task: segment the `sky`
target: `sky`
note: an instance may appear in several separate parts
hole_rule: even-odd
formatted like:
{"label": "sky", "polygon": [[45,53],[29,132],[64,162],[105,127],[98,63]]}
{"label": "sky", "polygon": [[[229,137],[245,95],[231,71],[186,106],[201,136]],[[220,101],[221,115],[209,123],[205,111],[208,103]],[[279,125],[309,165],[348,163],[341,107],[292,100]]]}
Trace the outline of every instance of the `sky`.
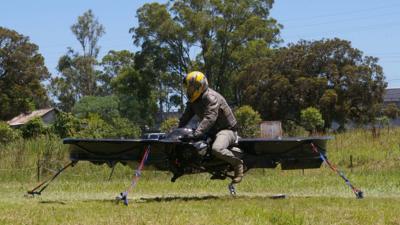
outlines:
{"label": "sky", "polygon": [[[353,47],[363,51],[365,55],[379,57],[379,63],[383,68],[389,88],[400,88],[400,0],[337,0],[333,1],[323,0],[276,0],[270,15],[285,27],[281,31],[281,38],[285,41],[280,45],[284,46],[290,43],[295,43],[302,39],[307,40],[319,40],[323,38],[338,38],[351,41]],[[22,0],[0,0],[1,11],[0,16],[0,26],[15,30],[21,34],[29,37],[31,41],[39,46],[39,51],[45,58],[46,65],[52,74],[57,74],[56,66],[59,58],[67,52],[67,48],[71,47],[76,50],[81,50],[80,45],[72,33],[70,28],[84,12],[91,9],[101,24],[105,25],[106,33],[98,42],[101,47],[100,58],[110,50],[124,50],[136,51],[139,49],[133,45],[129,29],[137,25],[136,10],[146,3],[153,2],[155,0],[117,0],[113,1],[107,0],[38,0],[34,1]],[[164,3],[168,0],[159,0],[158,2]]]}

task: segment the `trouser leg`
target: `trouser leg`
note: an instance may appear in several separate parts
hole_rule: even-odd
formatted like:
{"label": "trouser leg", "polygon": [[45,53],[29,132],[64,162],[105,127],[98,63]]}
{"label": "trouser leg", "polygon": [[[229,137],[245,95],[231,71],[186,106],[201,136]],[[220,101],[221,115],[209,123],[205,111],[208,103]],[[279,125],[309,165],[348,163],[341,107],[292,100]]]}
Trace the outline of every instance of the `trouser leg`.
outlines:
{"label": "trouser leg", "polygon": [[212,152],[214,156],[220,159],[225,161],[234,166],[238,165],[243,163],[241,159],[235,156],[228,148],[231,145],[235,143],[236,139],[236,134],[231,130],[223,130],[219,132],[218,132],[216,136],[216,138],[212,146]]}

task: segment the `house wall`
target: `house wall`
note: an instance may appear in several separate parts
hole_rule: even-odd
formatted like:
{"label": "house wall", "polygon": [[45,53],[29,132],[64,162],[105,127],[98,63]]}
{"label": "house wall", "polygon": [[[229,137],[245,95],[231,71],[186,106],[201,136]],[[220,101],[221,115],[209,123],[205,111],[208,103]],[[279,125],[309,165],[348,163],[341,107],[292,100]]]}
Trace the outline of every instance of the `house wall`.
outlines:
{"label": "house wall", "polygon": [[56,118],[56,114],[55,110],[53,110],[49,112],[43,116],[42,117],[43,123],[48,124],[50,124],[54,122]]}
{"label": "house wall", "polygon": [[393,126],[400,126],[400,118],[395,119],[391,120],[390,121],[390,125]]}
{"label": "house wall", "polygon": [[385,106],[392,103],[396,104],[399,109],[400,107],[400,101],[384,101],[384,106]]}

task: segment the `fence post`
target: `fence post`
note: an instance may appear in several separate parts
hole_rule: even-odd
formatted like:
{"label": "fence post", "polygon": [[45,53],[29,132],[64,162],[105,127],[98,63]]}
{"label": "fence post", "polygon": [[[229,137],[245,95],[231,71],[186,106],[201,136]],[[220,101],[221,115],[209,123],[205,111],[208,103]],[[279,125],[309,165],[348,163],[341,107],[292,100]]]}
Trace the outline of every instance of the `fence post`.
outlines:
{"label": "fence post", "polygon": [[40,163],[40,159],[38,159],[37,162],[37,181],[40,182],[40,168],[41,170],[40,166],[41,168]]}
{"label": "fence post", "polygon": [[352,173],[353,171],[353,158],[351,154],[350,156],[350,167]]}

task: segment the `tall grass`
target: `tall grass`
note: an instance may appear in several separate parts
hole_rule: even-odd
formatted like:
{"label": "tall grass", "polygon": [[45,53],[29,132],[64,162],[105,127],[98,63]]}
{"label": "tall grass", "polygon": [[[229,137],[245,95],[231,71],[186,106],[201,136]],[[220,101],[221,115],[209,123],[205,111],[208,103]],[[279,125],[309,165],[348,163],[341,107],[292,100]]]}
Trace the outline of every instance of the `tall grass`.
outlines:
{"label": "tall grass", "polygon": [[[249,171],[242,182],[237,186],[238,198],[231,198],[227,190],[228,180],[222,181],[210,180],[208,174],[184,176],[173,183],[169,182],[171,174],[159,171],[144,171],[139,183],[130,194],[130,207],[116,206],[112,201],[118,193],[125,190],[129,184],[133,171],[129,167],[117,165],[112,180],[108,180],[110,169],[106,165],[98,166],[82,161],[62,175],[38,198],[32,199],[24,198],[23,194],[36,183],[37,161],[42,162],[42,178],[50,173],[47,169],[56,169],[68,161],[68,149],[59,139],[52,137],[43,137],[33,140],[19,141],[0,146],[0,224],[190,224],[400,224],[398,213],[400,206],[400,146],[400,128],[382,131],[380,137],[374,139],[369,131],[358,130],[334,135],[334,139],[328,143],[328,158],[341,169],[354,184],[365,192],[367,198],[359,202],[341,179],[326,166],[319,169],[300,171],[265,170],[261,169]],[[270,196],[279,193],[285,193],[289,199],[271,200]]]}
{"label": "tall grass", "polygon": [[0,145],[0,170],[0,180],[18,180],[30,178],[35,175],[38,165],[40,165],[41,171],[39,172],[46,174],[45,168],[54,168],[59,166],[59,164],[63,164],[67,159],[67,152],[66,146],[63,146],[60,139],[53,136],[42,136],[35,139],[27,139],[25,140],[21,139],[5,145]]}
{"label": "tall grass", "polygon": [[[400,157],[400,128],[393,128],[389,130],[383,130],[378,138],[373,138],[371,134],[368,130],[355,130],[344,133],[331,135],[335,138],[328,142],[328,154],[330,159],[338,165],[346,167],[350,167],[350,157],[352,157],[352,163],[354,168],[366,169],[387,168],[395,168],[399,166],[398,161]],[[68,146],[62,144],[62,140],[54,136],[42,136],[36,139],[20,140],[6,144],[0,144],[0,169],[32,169],[37,166],[38,160],[49,166],[53,163],[68,162]]]}
{"label": "tall grass", "polygon": [[[355,184],[366,188],[374,195],[385,193],[388,197],[400,192],[400,175],[398,171],[400,167],[400,128],[393,128],[380,133],[380,137],[374,139],[369,131],[359,130],[354,130],[346,133],[336,134],[333,139],[328,142],[328,156],[330,161],[347,174],[349,178],[353,178]],[[11,181],[33,184],[37,181],[39,171],[41,180],[68,162],[68,146],[62,144],[62,139],[44,136],[37,139],[27,140],[22,140],[0,146],[0,181],[12,182]],[[248,192],[261,192],[267,183],[271,192],[279,192],[284,185],[286,191],[296,194],[307,193],[320,194],[324,195],[330,193],[347,193],[346,188],[338,177],[327,168],[314,170],[296,171],[266,170],[251,170],[245,179],[249,181],[248,185],[240,185]],[[147,187],[147,191],[159,192],[157,186],[167,186],[180,191],[180,180],[185,180],[198,186],[200,190],[205,190],[209,191],[215,188],[214,182],[210,182],[207,174],[195,175],[180,178],[176,184],[168,184],[171,174],[159,171],[145,171],[142,179],[153,184]],[[98,183],[108,181],[111,170],[107,165],[98,166],[85,162],[79,162],[75,167],[63,173],[59,179],[71,183],[93,182]],[[111,180],[127,184],[133,173],[133,169],[122,165],[117,165]],[[334,189],[338,187],[343,188],[338,191]],[[296,190],[302,186],[302,190]],[[38,171],[38,164],[41,169]]]}
{"label": "tall grass", "polygon": [[348,132],[334,135],[334,140],[330,141],[328,145],[328,153],[331,161],[342,167],[351,167],[351,162],[350,158],[352,158],[352,164],[355,170],[368,171],[395,170],[399,168],[400,164],[400,128],[393,128],[388,130],[382,130],[379,137],[373,138],[370,131],[366,130],[355,130]]}
{"label": "tall grass", "polygon": [[[391,129],[382,131],[378,138],[372,138],[371,132],[364,130],[354,130],[349,132],[332,135],[335,138],[328,142],[328,149],[327,149],[329,160],[338,166],[339,168],[353,172],[365,173],[374,172],[391,173],[397,171],[400,166],[400,128],[393,128]],[[43,136],[36,139],[20,140],[4,145],[0,145],[0,180],[25,180],[34,181],[37,177],[37,173],[38,165],[40,168],[40,174],[44,176],[61,167],[68,162],[68,146],[62,144],[62,140],[53,136]],[[80,163],[74,169],[75,173],[65,176],[73,180],[88,176],[93,179],[108,177],[110,170],[107,166],[98,166],[85,163]],[[119,166],[116,169],[115,177],[125,177],[131,175],[131,168]],[[156,175],[161,173],[153,172],[152,175]]]}

